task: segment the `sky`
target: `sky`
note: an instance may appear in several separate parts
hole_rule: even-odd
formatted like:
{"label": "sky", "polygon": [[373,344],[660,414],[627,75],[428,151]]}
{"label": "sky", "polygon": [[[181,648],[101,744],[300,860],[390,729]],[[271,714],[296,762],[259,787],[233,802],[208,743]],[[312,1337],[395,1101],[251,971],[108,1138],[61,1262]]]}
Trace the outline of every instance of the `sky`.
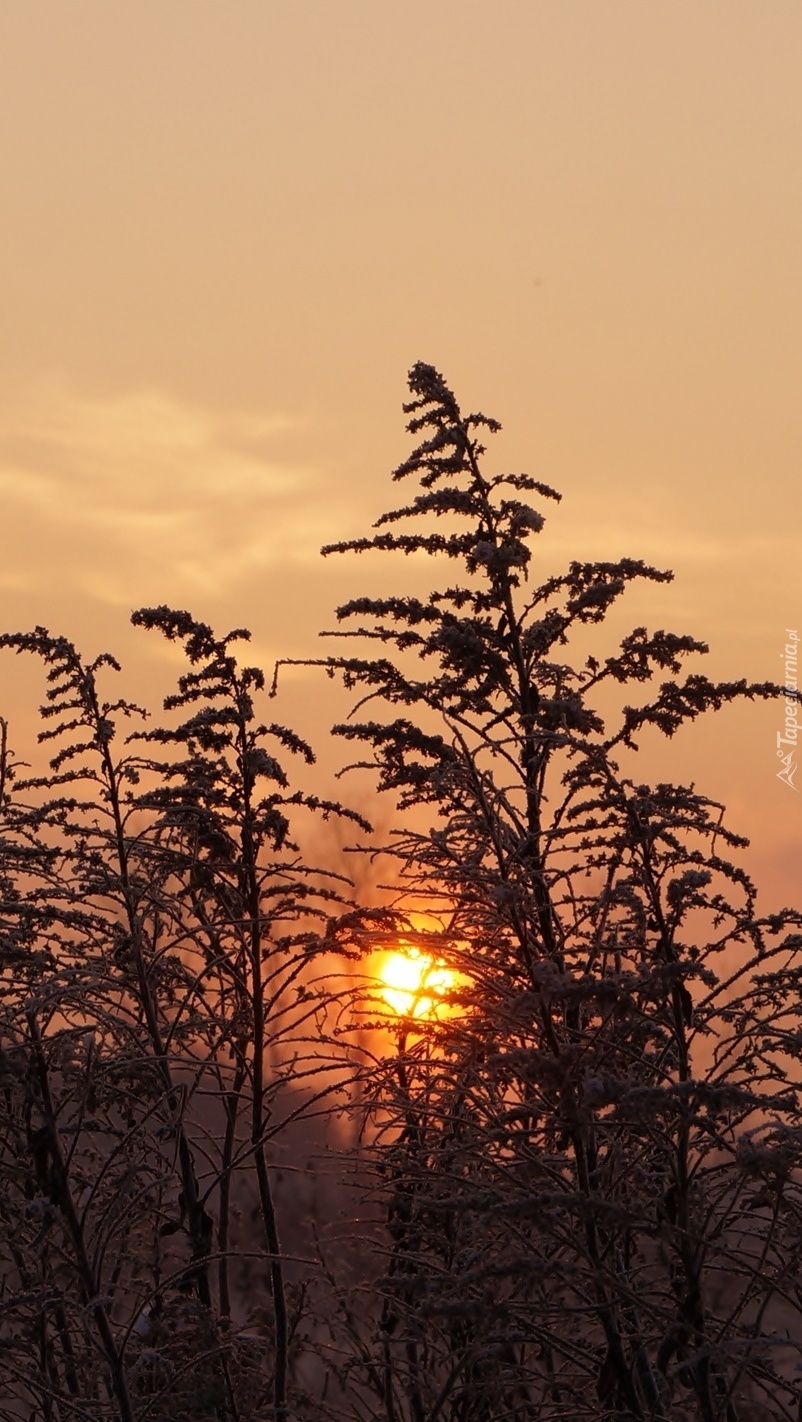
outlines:
{"label": "sky", "polygon": [[[495,468],[525,469],[564,493],[538,542],[535,565],[550,572],[571,558],[635,556],[675,570],[676,583],[634,596],[626,620],[691,632],[712,645],[704,669],[711,677],[781,678],[786,629],[802,630],[800,546],[802,423],[802,7],[785,0],[243,0],[7,0],[0,9],[0,394],[1,624],[12,631],[43,622],[92,653],[108,646],[123,656],[140,698],[165,686],[171,670],[165,651],[127,627],[130,609],[157,601],[188,608],[217,627],[250,626],[258,660],[321,654],[317,635],[341,600],[364,593],[381,574],[363,563],[319,559],[320,544],[362,533],[393,499],[388,474],[410,448],[401,411],[407,370],[419,358],[439,366],[463,403],[503,421],[490,456]],[[753,837],[749,862],[772,903],[799,897],[802,795],[777,779],[778,705],[732,708],[679,738],[643,747],[645,774],[690,781],[729,804],[731,825]],[[316,671],[287,673],[275,713],[320,746],[326,776],[338,761],[325,732],[342,707]],[[2,694],[18,744],[30,734],[34,673],[14,663],[2,667]]]}

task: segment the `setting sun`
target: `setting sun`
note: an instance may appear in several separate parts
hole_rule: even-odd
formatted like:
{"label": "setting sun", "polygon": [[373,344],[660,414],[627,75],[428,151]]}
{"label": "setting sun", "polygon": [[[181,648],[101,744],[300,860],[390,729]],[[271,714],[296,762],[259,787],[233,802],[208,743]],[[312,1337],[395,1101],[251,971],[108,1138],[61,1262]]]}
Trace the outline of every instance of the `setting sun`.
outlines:
{"label": "setting sun", "polygon": [[444,992],[455,985],[455,973],[413,948],[388,954],[380,967],[379,976],[382,983],[382,996],[397,1015],[417,1017],[426,1017],[441,1003]]}

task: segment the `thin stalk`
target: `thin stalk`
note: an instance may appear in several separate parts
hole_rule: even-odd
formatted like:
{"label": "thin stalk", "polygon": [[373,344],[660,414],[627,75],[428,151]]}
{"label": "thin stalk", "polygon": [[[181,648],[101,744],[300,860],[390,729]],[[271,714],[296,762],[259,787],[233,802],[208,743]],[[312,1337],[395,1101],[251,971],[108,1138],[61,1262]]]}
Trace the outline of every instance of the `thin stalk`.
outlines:
{"label": "thin stalk", "polygon": [[62,1213],[73,1248],[86,1307],[94,1322],[109,1369],[120,1422],[135,1422],[135,1415],[128,1389],[121,1353],[117,1347],[105,1305],[101,1300],[99,1283],[91,1264],[78,1212],[73,1199],[57,1126],[49,1079],[49,1072],[37,1020],[32,1012],[26,1014],[32,1039],[46,1133],[46,1145],[49,1156],[50,1198]]}

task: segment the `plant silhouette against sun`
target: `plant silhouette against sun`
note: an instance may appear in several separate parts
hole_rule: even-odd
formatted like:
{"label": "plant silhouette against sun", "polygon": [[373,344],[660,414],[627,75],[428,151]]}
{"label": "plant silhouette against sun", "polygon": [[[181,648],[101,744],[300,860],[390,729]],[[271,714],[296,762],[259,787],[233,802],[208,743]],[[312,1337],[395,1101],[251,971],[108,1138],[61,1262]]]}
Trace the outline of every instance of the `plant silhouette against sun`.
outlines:
{"label": "plant silhouette against sun", "polygon": [[386,1241],[375,1346],[362,1342],[363,1415],[391,1422],[497,1422],[508,1419],[693,1419],[715,1422],[800,1416],[800,1099],[791,1060],[799,1034],[800,917],[789,912],[760,920],[750,879],[730,858],[745,843],[724,825],[722,808],[691,786],[643,783],[632,772],[640,736],[655,729],[669,738],[687,722],[737,699],[777,695],[771,684],[719,683],[681,669],[685,657],[708,650],[694,638],[636,627],[608,654],[579,651],[632,582],[672,577],[639,561],[577,562],[535,587],[529,581],[532,541],[545,519],[526,499],[556,500],[555,491],[525,474],[487,474],[482,440],[500,427],[482,414],[464,415],[438,371],[420,363],[410,373],[409,430],[421,441],[393,477],[418,484],[412,500],[378,519],[375,534],[325,548],[324,553],[398,553],[448,559],[456,581],[428,596],[360,597],[338,608],[339,636],[369,641],[367,653],[333,656],[323,664],[361,697],[351,719],[334,729],[357,747],[406,816],[384,849],[397,866],[397,908],[439,915],[442,931],[430,934],[428,951],[470,984],[450,993],[454,1012],[404,1023],[374,1099],[380,1129],[374,1152],[386,1206]]}
{"label": "plant silhouette against sun", "polygon": [[[572,563],[564,574],[529,583],[531,543],[554,491],[523,474],[487,475],[481,440],[499,426],[481,415],[464,416],[438,371],[421,363],[411,371],[410,429],[420,442],[395,477],[418,482],[410,503],[380,518],[375,536],[325,549],[449,559],[455,581],[431,595],[357,598],[340,609],[337,637],[367,640],[367,652],[323,661],[358,697],[351,719],[337,727],[397,806],[386,846],[395,877],[388,907],[355,905],[343,876],[309,866],[298,847],[307,816],[369,828],[356,812],[290,787],[284,761],[313,755],[294,731],[258,719],[264,676],[238,659],[242,630],[220,636],[185,612],[157,606],[132,618],[180,647],[186,663],[158,721],[105,689],[118,664],[106,653],[87,663],[68,640],[41,629],[0,636],[0,648],[39,657],[48,680],[40,740],[53,754],[43,771],[16,762],[0,720],[0,1422],[645,1422],[800,1422],[802,1333],[799,1055],[802,918],[789,910],[763,919],[721,807],[690,786],[646,783],[636,770],[638,743],[741,698],[788,694],[768,684],[716,683],[682,665],[705,647],[694,638],[638,627],[607,654],[586,650],[629,583],[671,577],[636,560]],[[355,1171],[373,1167],[370,1211],[352,1211],[316,1265],[299,1187],[316,1169],[292,1132],[353,1099],[370,1118]],[[349,1063],[340,1026],[362,980],[343,983],[342,955],[380,948],[389,961],[413,952],[384,1022],[382,1038],[361,1030]],[[318,1174],[330,1219],[354,1183]]]}

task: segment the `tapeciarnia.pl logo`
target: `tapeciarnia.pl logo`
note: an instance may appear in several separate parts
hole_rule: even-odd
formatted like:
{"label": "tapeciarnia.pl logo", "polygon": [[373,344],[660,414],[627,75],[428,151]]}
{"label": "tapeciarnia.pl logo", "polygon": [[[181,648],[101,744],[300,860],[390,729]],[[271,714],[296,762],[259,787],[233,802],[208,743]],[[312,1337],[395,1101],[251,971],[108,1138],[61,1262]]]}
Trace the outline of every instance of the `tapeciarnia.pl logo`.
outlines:
{"label": "tapeciarnia.pl logo", "polygon": [[[798,792],[798,788],[794,783],[794,777],[798,767],[797,756],[799,726],[798,722],[799,704],[797,697],[786,699],[784,707],[785,718],[783,731],[778,731],[776,737],[777,745],[776,754],[781,759],[782,767],[776,776]],[[782,656],[784,663],[784,687],[787,692],[797,693],[798,689],[798,648],[799,636],[796,629],[786,629],[786,643]]]}

